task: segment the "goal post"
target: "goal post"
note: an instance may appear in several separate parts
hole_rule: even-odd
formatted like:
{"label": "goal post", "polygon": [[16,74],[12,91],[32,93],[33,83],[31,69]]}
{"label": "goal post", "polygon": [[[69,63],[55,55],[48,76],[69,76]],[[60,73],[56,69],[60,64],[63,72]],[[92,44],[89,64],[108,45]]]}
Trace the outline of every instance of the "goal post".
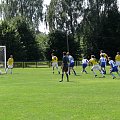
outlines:
{"label": "goal post", "polygon": [[6,70],[6,46],[0,46],[0,69],[2,69]]}

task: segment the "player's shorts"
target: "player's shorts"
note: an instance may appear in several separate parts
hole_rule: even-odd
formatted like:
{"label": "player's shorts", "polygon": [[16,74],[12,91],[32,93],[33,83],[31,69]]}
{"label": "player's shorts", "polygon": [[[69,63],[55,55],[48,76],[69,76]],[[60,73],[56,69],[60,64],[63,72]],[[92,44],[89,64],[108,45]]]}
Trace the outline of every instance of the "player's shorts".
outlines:
{"label": "player's shorts", "polygon": [[74,67],[74,62],[73,62],[71,63],[70,63],[69,67]]}
{"label": "player's shorts", "polygon": [[82,67],[85,68],[87,67],[87,64],[82,64]]}
{"label": "player's shorts", "polygon": [[8,68],[11,69],[13,68],[13,65],[8,65]]}
{"label": "player's shorts", "polygon": [[102,67],[106,67],[106,64],[107,63],[103,62],[99,65]]}
{"label": "player's shorts", "polygon": [[67,66],[63,66],[62,71],[63,72],[68,72],[68,66],[66,65]]}
{"label": "player's shorts", "polygon": [[57,62],[53,62],[52,65],[52,67],[58,67],[58,63]]}
{"label": "player's shorts", "polygon": [[116,66],[112,68],[111,67],[110,72],[118,72],[118,67]]}
{"label": "player's shorts", "polygon": [[116,65],[119,66],[120,66],[120,61],[116,61]]}
{"label": "player's shorts", "polygon": [[90,69],[95,70],[100,70],[100,66],[98,64],[96,65],[95,65]]}

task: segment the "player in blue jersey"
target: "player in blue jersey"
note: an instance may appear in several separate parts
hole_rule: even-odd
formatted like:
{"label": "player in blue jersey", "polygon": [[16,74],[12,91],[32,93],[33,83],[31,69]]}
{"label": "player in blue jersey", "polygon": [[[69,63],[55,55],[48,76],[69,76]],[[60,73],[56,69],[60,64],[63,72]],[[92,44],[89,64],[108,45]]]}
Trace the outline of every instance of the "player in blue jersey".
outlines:
{"label": "player in blue jersey", "polygon": [[110,58],[112,57],[108,57],[108,60],[111,68],[110,69],[110,73],[113,77],[114,80],[116,78],[114,74],[112,73],[115,72],[120,76],[120,73],[118,71],[118,67],[115,62]]}
{"label": "player in blue jersey", "polygon": [[87,75],[86,67],[88,66],[89,61],[84,57],[83,56],[82,63],[82,74],[84,71]]}
{"label": "player in blue jersey", "polygon": [[73,71],[74,75],[76,75],[76,73],[74,69],[75,62],[73,56],[72,57],[68,51],[67,54],[69,61],[69,65],[68,72],[70,76],[70,74],[71,68]]}
{"label": "player in blue jersey", "polygon": [[99,61],[100,61],[101,71],[103,71],[104,74],[106,74],[106,64],[107,60],[104,56],[103,54],[102,54]]}

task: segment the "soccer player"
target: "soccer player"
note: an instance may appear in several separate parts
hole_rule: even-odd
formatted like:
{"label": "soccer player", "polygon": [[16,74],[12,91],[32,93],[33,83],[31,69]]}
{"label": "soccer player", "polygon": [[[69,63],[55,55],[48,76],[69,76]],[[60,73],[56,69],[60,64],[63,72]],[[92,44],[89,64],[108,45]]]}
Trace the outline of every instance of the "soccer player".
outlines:
{"label": "soccer player", "polygon": [[63,52],[62,67],[61,65],[62,69],[62,80],[58,81],[61,82],[63,81],[64,73],[65,72],[67,78],[67,82],[69,82],[68,70],[68,66],[69,60],[67,55],[66,52]]}
{"label": "soccer player", "polygon": [[53,75],[54,73],[54,68],[55,66],[58,71],[58,74],[60,74],[60,72],[58,68],[58,60],[57,55],[56,57],[53,53],[51,54],[52,58],[52,65]]}
{"label": "soccer player", "polygon": [[14,62],[13,55],[10,55],[10,56],[7,62],[7,66],[6,73],[8,72],[8,69],[10,69],[10,74],[12,74],[13,64]]}
{"label": "soccer player", "polygon": [[84,57],[83,56],[82,63],[82,70],[83,68],[82,73],[85,72],[87,74],[86,68],[88,65],[89,61]]}
{"label": "soccer player", "polygon": [[100,59],[99,62],[100,60],[101,72],[102,70],[105,75],[106,73],[106,64],[107,60],[105,56],[104,58],[104,55],[102,54]]}
{"label": "soccer player", "polygon": [[103,73],[100,69],[100,67],[94,55],[91,55],[91,60],[90,58],[89,63],[91,63],[93,65],[91,69],[91,71],[93,71],[95,77],[97,77],[97,73],[96,75],[95,70],[99,70],[102,75],[102,77],[105,77]]}
{"label": "soccer player", "polygon": [[117,66],[118,66],[118,70],[120,71],[120,53],[118,51],[117,54],[115,57],[115,61]]}
{"label": "soccer player", "polygon": [[103,54],[104,58],[106,58],[106,61],[108,59],[108,55],[106,53],[105,54],[103,50],[100,50],[100,58]]}
{"label": "soccer player", "polygon": [[114,61],[110,58],[112,57],[109,57],[108,60],[111,68],[110,69],[110,73],[112,76],[114,80],[116,78],[114,74],[112,73],[115,72],[120,76],[120,73],[118,72],[118,68]]}
{"label": "soccer player", "polygon": [[68,70],[69,76],[70,74],[71,68],[73,71],[75,76],[76,74],[76,73],[74,69],[74,66],[75,64],[73,56],[72,57],[68,51],[67,54],[69,61],[69,65]]}

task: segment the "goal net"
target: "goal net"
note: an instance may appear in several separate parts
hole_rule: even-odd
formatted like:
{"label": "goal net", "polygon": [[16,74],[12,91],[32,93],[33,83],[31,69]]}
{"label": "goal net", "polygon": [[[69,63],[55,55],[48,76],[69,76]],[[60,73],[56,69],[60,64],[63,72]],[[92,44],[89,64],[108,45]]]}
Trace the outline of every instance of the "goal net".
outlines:
{"label": "goal net", "polygon": [[6,46],[0,46],[0,70],[4,71],[3,70],[5,71],[6,67]]}

